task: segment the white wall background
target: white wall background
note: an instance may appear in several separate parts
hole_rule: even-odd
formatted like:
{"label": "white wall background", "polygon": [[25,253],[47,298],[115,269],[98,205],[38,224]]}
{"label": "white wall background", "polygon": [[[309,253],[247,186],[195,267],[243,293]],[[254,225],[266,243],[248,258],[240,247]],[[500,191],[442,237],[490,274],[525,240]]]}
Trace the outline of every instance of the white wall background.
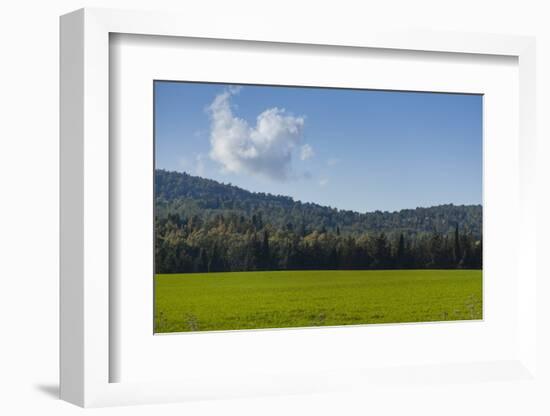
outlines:
{"label": "white wall background", "polygon": [[[57,400],[58,354],[58,32],[58,16],[81,7],[105,7],[174,10],[195,14],[207,24],[212,12],[229,18],[242,13],[253,19],[280,21],[282,30],[288,25],[299,25],[306,31],[310,25],[323,25],[329,33],[343,26],[357,27],[357,33],[370,22],[386,21],[392,25],[449,30],[534,35],[538,36],[538,93],[540,179],[540,213],[549,218],[550,132],[546,118],[550,116],[550,13],[546,0],[474,0],[322,1],[315,2],[280,0],[273,2],[234,0],[229,1],[105,0],[72,1],[68,0],[4,0],[0,10],[0,180],[2,195],[0,207],[0,321],[0,413],[10,415],[37,413],[63,415],[81,413],[81,409]],[[538,401],[543,392],[501,383],[485,387],[463,385],[439,386],[437,395],[415,388],[405,397],[395,397],[389,387],[386,394],[373,397],[342,393],[319,396],[302,396],[207,402],[92,410],[100,415],[169,414],[215,415],[220,414],[258,415],[293,414],[418,414],[475,415],[479,414],[526,415],[550,414],[550,404],[545,400]],[[548,218],[541,218],[539,231],[542,236],[550,230]],[[550,308],[545,301],[540,307],[546,324],[550,321]],[[538,289],[550,295],[550,275],[547,282],[542,281]],[[547,356],[550,346],[548,331],[541,331]],[[542,253],[549,252],[550,245],[541,237]],[[543,365],[548,365],[548,359],[542,354]]]}

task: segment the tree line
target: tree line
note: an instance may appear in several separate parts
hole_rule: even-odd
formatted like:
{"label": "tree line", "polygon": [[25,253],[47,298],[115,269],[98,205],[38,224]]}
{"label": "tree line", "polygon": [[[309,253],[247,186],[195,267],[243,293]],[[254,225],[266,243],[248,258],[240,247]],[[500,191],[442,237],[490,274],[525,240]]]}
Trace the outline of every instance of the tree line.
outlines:
{"label": "tree line", "polygon": [[380,211],[361,213],[297,201],[285,196],[250,192],[234,186],[182,173],[156,170],[155,177],[155,268],[157,273],[174,273],[264,270],[336,269],[449,268],[482,268],[482,209],[481,205],[457,206],[451,204],[389,212]]}
{"label": "tree line", "polygon": [[338,227],[334,230],[310,230],[290,224],[284,228],[274,228],[270,223],[264,224],[260,214],[249,218],[235,215],[219,215],[212,219],[204,220],[197,216],[187,218],[172,214],[162,219],[157,218],[155,225],[155,264],[157,273],[174,273],[273,270],[352,269],[414,269],[433,268],[438,269],[461,268],[481,269],[482,263],[482,242],[469,233],[462,233],[457,225],[451,234],[423,233],[406,236],[402,233],[393,239],[384,233],[355,235],[343,235]]}

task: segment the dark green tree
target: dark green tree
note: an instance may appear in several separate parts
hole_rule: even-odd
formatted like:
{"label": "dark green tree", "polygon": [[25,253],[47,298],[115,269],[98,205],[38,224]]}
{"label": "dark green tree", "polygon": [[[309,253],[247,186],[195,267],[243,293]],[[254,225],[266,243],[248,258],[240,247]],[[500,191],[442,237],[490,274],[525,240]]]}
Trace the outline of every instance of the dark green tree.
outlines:
{"label": "dark green tree", "polygon": [[457,267],[462,258],[462,253],[460,245],[460,237],[459,233],[458,222],[455,227],[454,238],[454,262]]}

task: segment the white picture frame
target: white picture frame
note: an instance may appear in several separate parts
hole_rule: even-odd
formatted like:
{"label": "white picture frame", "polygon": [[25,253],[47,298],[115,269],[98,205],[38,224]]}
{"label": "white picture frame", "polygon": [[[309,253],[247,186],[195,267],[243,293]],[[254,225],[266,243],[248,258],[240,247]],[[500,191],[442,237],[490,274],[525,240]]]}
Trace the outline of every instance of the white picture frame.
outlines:
{"label": "white picture frame", "polygon": [[[189,400],[199,398],[235,397],[269,394],[319,392],[347,389],[353,383],[359,391],[362,386],[372,386],[412,377],[439,382],[459,380],[477,384],[490,372],[504,374],[506,380],[537,382],[536,338],[536,239],[535,164],[535,43],[534,38],[502,35],[386,31],[375,29],[328,34],[322,30],[280,30],[277,25],[256,25],[243,19],[237,33],[234,25],[221,19],[206,25],[187,16],[159,13],[90,9],[83,9],[61,17],[61,352],[61,398],[84,407]],[[359,370],[337,369],[323,377],[313,374],[297,377],[287,372],[272,378],[235,380],[232,374],[223,374],[216,380],[196,377],[181,381],[113,382],[110,369],[119,358],[111,346],[112,331],[110,311],[114,309],[110,277],[112,264],[109,249],[112,220],[110,206],[111,172],[117,169],[109,155],[110,115],[109,36],[116,33],[120,34],[232,40],[254,42],[276,42],[282,44],[327,45],[337,48],[372,48],[388,50],[428,51],[445,54],[500,55],[518,58],[519,71],[519,156],[518,267],[523,271],[517,294],[518,346],[516,355],[500,362],[485,361],[459,364],[445,362],[412,371],[381,368],[365,374]]]}

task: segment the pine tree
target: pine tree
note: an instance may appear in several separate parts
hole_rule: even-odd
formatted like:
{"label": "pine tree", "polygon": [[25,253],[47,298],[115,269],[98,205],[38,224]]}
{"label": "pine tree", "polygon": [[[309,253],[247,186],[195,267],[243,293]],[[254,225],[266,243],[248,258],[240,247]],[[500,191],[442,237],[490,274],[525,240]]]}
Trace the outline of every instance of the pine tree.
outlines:
{"label": "pine tree", "polygon": [[404,237],[402,233],[401,232],[399,239],[397,253],[397,265],[402,267],[405,261],[405,246]]}
{"label": "pine tree", "polygon": [[261,257],[262,267],[265,269],[269,268],[270,258],[269,236],[268,230],[264,230],[263,237],[263,241],[261,251]]}
{"label": "pine tree", "polygon": [[455,265],[458,265],[462,259],[462,254],[460,246],[460,238],[458,224],[457,222],[455,229],[454,238],[454,259]]}
{"label": "pine tree", "polygon": [[377,268],[386,268],[389,264],[391,248],[388,243],[386,235],[382,233],[375,239],[374,257],[375,261],[374,263]]}

